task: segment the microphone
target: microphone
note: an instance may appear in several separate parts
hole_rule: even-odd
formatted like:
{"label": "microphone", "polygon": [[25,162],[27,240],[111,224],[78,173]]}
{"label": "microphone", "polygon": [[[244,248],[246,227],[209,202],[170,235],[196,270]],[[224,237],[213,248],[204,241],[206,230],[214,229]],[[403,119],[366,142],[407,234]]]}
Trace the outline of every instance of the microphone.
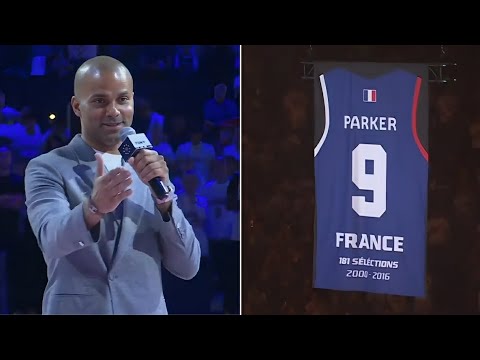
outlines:
{"label": "microphone", "polygon": [[[148,139],[145,134],[141,133],[137,134],[133,128],[129,127],[126,127],[121,130],[120,134],[120,138],[122,143],[118,149],[123,159],[127,162],[130,157],[134,157],[138,154],[140,150],[145,149],[152,149],[153,147]],[[160,177],[157,177],[150,180],[149,184],[158,199],[163,200],[166,198],[171,190],[170,187],[165,186]]]}

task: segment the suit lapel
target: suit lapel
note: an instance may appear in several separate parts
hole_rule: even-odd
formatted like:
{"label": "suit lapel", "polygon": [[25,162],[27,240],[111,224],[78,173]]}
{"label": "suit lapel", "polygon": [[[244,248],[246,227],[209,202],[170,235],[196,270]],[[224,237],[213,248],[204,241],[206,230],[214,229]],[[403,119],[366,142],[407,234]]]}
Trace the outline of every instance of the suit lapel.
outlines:
{"label": "suit lapel", "polygon": [[69,144],[70,149],[72,150],[73,160],[79,164],[74,167],[75,173],[80,177],[89,188],[89,193],[84,195],[89,196],[93,188],[94,180],[96,176],[96,164],[95,151],[88,145],[82,139],[80,134],[76,134]]}

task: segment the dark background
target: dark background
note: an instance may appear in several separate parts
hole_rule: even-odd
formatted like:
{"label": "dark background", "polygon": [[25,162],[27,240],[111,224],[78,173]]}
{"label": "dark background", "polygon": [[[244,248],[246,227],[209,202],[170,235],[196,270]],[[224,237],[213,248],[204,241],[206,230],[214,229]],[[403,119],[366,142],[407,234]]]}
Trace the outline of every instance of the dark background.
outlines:
{"label": "dark background", "polygon": [[[468,45],[351,45],[260,45],[242,47],[242,160],[244,175],[242,182],[242,300],[243,314],[479,314],[480,273],[478,263],[480,253],[478,204],[480,144],[479,81],[480,46]],[[457,81],[442,83],[429,82],[429,188],[427,254],[427,295],[425,299],[399,296],[312,289],[314,234],[313,109],[313,79],[301,79],[305,72],[301,61],[350,61],[444,63],[454,61],[459,65],[445,68],[444,76],[456,77]]]}

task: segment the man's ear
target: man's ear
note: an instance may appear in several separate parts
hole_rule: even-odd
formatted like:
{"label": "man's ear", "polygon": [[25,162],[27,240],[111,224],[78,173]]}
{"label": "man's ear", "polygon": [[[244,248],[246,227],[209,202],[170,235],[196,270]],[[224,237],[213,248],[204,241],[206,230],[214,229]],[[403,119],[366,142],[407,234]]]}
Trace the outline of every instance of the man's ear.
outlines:
{"label": "man's ear", "polygon": [[79,117],[81,116],[80,107],[79,109],[80,104],[78,100],[74,97],[76,96],[72,96],[71,101],[71,105],[74,112],[77,117]]}

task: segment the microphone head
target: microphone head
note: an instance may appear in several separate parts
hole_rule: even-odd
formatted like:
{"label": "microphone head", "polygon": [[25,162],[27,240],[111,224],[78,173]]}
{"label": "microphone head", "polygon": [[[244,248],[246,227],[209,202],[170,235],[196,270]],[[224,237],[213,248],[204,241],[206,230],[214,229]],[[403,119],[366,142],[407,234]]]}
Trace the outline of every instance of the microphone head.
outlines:
{"label": "microphone head", "polygon": [[118,150],[126,162],[131,157],[136,155],[140,150],[145,149],[151,149],[152,145],[148,139],[143,133],[137,134],[133,128],[129,127],[124,127],[120,132],[121,144]]}
{"label": "microphone head", "polygon": [[128,136],[136,134],[136,132],[133,128],[129,127],[125,127],[121,129],[120,134],[120,138],[122,143],[125,141]]}

